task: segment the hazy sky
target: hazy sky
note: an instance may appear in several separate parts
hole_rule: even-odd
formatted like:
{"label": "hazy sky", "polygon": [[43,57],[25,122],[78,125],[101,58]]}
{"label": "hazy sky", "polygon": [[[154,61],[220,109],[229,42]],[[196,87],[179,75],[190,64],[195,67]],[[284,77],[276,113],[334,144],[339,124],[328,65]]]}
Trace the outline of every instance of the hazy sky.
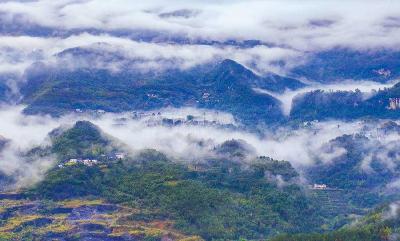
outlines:
{"label": "hazy sky", "polygon": [[120,0],[43,0],[26,2],[12,1],[7,1],[0,4],[3,21],[27,23],[53,28],[64,29],[88,29],[111,30],[121,29],[132,30],[149,30],[162,31],[173,34],[181,34],[190,38],[200,38],[221,40],[232,39],[258,39],[280,45],[285,45],[298,49],[310,49],[338,45],[346,45],[354,47],[371,47],[380,46],[395,47],[399,43],[400,11],[400,1],[371,1],[365,0],[355,1],[320,0],[298,1],[291,0],[263,1],[226,1],[150,0],[142,1]]}
{"label": "hazy sky", "polygon": [[[20,74],[35,61],[55,62],[54,55],[68,48],[82,47],[120,55],[129,60],[141,60],[139,68],[146,69],[168,68],[168,62],[177,67],[186,68],[218,59],[230,58],[246,65],[254,65],[258,72],[270,71],[284,73],[289,68],[301,64],[307,53],[339,46],[365,50],[387,48],[400,48],[400,1],[343,1],[321,0],[297,1],[292,0],[266,1],[227,1],[149,0],[143,1],[121,0],[43,0],[41,1],[0,1],[0,20],[2,24],[0,28],[0,73],[11,72]],[[253,46],[242,48],[232,45],[204,45],[200,40],[213,40],[218,41],[260,39],[265,45]],[[126,66],[126,62],[105,63],[97,58],[95,64],[117,70],[122,66]],[[78,65],[93,64],[93,60],[84,60],[78,61],[70,61],[63,65]],[[281,61],[286,63],[284,69],[276,63]],[[177,40],[185,40],[177,45]]]}

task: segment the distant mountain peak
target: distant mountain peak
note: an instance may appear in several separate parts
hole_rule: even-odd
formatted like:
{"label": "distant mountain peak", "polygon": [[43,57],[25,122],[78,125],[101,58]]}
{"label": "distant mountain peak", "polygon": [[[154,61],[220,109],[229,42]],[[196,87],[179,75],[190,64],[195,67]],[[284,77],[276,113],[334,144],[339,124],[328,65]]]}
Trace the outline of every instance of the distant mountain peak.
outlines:
{"label": "distant mountain peak", "polygon": [[256,74],[251,70],[247,68],[239,63],[233,60],[229,59],[225,59],[216,66],[208,77],[209,80],[215,81],[220,83],[231,84],[233,83],[245,85],[249,87],[253,87],[266,89],[271,91],[282,92],[287,89],[292,89],[292,90],[304,87],[306,85],[298,80],[286,77],[281,76],[274,73],[270,72],[264,76],[260,76]]}
{"label": "distant mountain peak", "polygon": [[237,73],[245,73],[251,75],[249,74],[256,76],[252,71],[241,64],[231,59],[224,59],[218,66],[218,68],[225,70],[235,71]]}
{"label": "distant mountain peak", "polygon": [[209,73],[206,77],[208,82],[216,82],[222,84],[222,83],[226,84],[239,83],[246,85],[250,84],[251,80],[259,78],[258,76],[253,73],[253,72],[242,65],[233,60],[229,59],[225,59],[214,67]]}
{"label": "distant mountain peak", "polygon": [[235,61],[231,59],[224,59],[220,64],[225,66],[234,65],[242,66],[242,65]]}

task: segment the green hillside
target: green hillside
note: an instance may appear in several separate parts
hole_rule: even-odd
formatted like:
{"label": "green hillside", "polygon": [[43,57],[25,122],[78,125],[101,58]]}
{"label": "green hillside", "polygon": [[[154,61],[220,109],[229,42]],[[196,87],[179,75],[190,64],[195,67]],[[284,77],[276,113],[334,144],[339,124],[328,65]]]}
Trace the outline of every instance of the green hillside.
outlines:
{"label": "green hillside", "polygon": [[[138,209],[142,214],[136,218],[153,221],[154,217],[165,217],[173,222],[173,228],[187,235],[198,235],[207,240],[235,240],[240,238],[253,239],[264,239],[282,232],[294,232],[320,230],[324,220],[312,198],[298,184],[298,174],[288,162],[274,160],[263,156],[248,164],[227,158],[205,160],[198,163],[173,162],[164,155],[153,150],[147,150],[136,156],[119,159],[110,157],[119,149],[112,146],[110,139],[95,126],[89,122],[77,122],[72,128],[64,131],[59,129],[51,132],[52,146],[49,151],[58,156],[59,164],[49,171],[41,182],[25,192],[31,200],[51,200],[57,202],[70,199],[101,199],[108,203]],[[239,153],[241,146],[230,143],[220,146],[220,152]],[[80,159],[88,158],[97,160],[95,164],[67,161],[71,158]],[[236,152],[232,149],[239,148]]]}

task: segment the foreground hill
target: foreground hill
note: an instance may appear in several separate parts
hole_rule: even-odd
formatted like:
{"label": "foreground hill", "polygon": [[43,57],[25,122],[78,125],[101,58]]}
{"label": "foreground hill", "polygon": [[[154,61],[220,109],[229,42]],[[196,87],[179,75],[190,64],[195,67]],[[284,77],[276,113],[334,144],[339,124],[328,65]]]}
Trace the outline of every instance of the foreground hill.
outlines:
{"label": "foreground hill", "polygon": [[[0,209],[0,240],[11,240],[22,237],[33,237],[37,238],[56,237],[62,240],[86,240],[144,240],[181,240],[187,238],[195,240],[237,240],[241,238],[253,240],[265,240],[283,233],[303,233],[335,230],[351,222],[385,200],[392,201],[397,195],[382,197],[379,190],[399,176],[388,173],[376,163],[370,166],[377,172],[367,176],[359,169],[363,153],[368,144],[365,137],[345,135],[332,140],[328,145],[346,148],[347,152],[330,163],[321,163],[312,168],[303,170],[303,177],[287,161],[279,161],[266,157],[254,158],[251,146],[241,140],[229,140],[211,149],[209,157],[190,162],[173,160],[155,150],[144,150],[133,155],[123,150],[123,144],[102,132],[98,127],[87,121],[79,121],[72,127],[55,129],[48,135],[52,145],[32,149],[25,156],[43,157],[50,155],[56,158],[56,163],[46,174],[43,180],[13,196],[0,194],[4,208]],[[377,231],[362,227],[361,231],[335,231],[332,237],[351,237]],[[307,237],[299,240],[317,240],[330,234],[302,236],[285,236],[276,240],[296,240],[300,237]],[[329,188],[316,189],[302,184],[304,176],[314,183],[326,183]],[[390,122],[380,128],[385,132],[398,132],[400,128],[394,123]],[[73,202],[73,208],[64,205]]]}
{"label": "foreground hill", "polygon": [[[29,199],[37,203],[48,202],[58,203],[73,199],[87,200],[95,199],[111,205],[134,209],[136,213],[129,219],[142,223],[145,227],[160,221],[170,223],[170,228],[186,236],[197,235],[207,240],[236,240],[240,238],[255,239],[264,239],[280,232],[294,232],[319,230],[324,220],[312,200],[298,183],[298,174],[288,162],[274,160],[264,157],[258,158],[251,162],[239,162],[246,152],[242,142],[229,141],[215,148],[218,157],[190,163],[172,161],[164,155],[153,150],[146,150],[135,156],[113,157],[116,149],[110,145],[110,139],[102,134],[100,130],[88,122],[79,122],[69,130],[57,130],[51,133],[53,145],[47,151],[58,156],[58,164],[47,173],[43,181],[23,192]],[[34,224],[15,223],[12,215],[3,219],[3,236],[12,230],[17,234],[30,233],[34,235],[45,235],[35,231],[44,230],[46,235],[52,231],[52,225],[59,225],[58,221],[50,215],[41,226],[39,230],[30,229]],[[79,235],[80,227],[68,229],[54,228],[57,235],[66,238]],[[41,217],[47,214],[37,211],[29,211],[34,215]],[[100,229],[111,228],[112,232],[119,227],[110,227],[105,224]],[[70,218],[77,213],[73,211],[72,213],[64,213]],[[161,240],[162,236],[157,236],[154,240]],[[93,219],[89,218],[88,223],[94,223]],[[124,233],[130,230],[120,230]],[[118,226],[124,223],[117,222]]]}

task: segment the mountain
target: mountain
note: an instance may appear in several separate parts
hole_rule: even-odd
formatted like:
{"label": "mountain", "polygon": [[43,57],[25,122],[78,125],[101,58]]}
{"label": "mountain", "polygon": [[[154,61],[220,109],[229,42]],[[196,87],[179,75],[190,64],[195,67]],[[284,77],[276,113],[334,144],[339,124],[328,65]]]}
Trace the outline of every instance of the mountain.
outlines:
{"label": "mountain", "polygon": [[400,75],[399,68],[400,52],[389,49],[367,50],[356,50],[345,48],[334,48],[329,50],[314,53],[310,53],[305,63],[294,68],[291,72],[293,76],[306,78],[312,80],[325,83],[330,82],[335,82],[348,79],[359,80],[372,80],[382,82],[386,82],[398,78]]}
{"label": "mountain", "polygon": [[[276,75],[272,73],[260,76],[235,61],[227,59],[214,65],[204,65],[185,70],[173,69],[165,71],[146,73],[138,71],[134,69],[125,71],[114,72],[106,69],[89,68],[71,69],[55,69],[38,62],[26,73],[27,81],[22,84],[21,89],[23,96],[22,103],[28,105],[24,112],[29,114],[42,113],[47,113],[58,116],[76,109],[85,110],[102,110],[110,112],[117,112],[143,110],[153,110],[168,107],[183,107],[188,106],[218,110],[232,113],[236,118],[245,124],[282,122],[287,119],[282,113],[280,101],[270,95],[257,93],[254,89],[263,89],[278,93],[288,89],[296,89],[304,87],[303,83],[297,80]],[[399,112],[388,108],[390,104],[390,98],[399,98],[400,85],[395,85],[391,88],[378,91],[371,97],[366,98],[364,94],[359,91],[343,91],[329,92],[318,90],[299,95],[294,99],[290,117],[296,120],[320,120],[334,118],[347,120],[365,117],[382,118],[399,118]],[[111,61],[116,61],[124,57],[119,55],[77,48],[59,54],[59,56],[71,55],[77,58],[90,57],[94,59],[101,58]],[[382,82],[391,79],[394,75],[390,75]]]}
{"label": "mountain", "polygon": [[[281,91],[286,88],[297,88],[303,85],[298,81],[274,75],[263,77],[258,76],[248,69],[231,60],[225,60],[213,66],[201,66],[186,71],[174,70],[158,73],[143,73],[135,71],[119,72],[115,73],[107,70],[93,69],[62,70],[49,68],[38,63],[32,68],[31,73],[27,73],[27,82],[20,88],[24,97],[22,102],[28,105],[24,112],[29,114],[40,113],[49,113],[53,115],[58,115],[78,109],[85,110],[103,110],[111,112],[117,112],[137,110],[151,110],[170,106],[175,107],[189,106],[212,109],[229,112],[242,121],[247,123],[266,122],[273,122],[282,118],[282,114],[279,101],[270,95],[256,93],[252,88],[263,88],[272,90]],[[37,66],[41,66],[42,71],[38,71]],[[84,51],[77,53],[86,55]]]}
{"label": "mountain", "polygon": [[390,100],[395,99],[400,97],[400,83],[396,83],[393,87],[377,91],[370,97],[366,98],[364,94],[360,90],[352,91],[326,91],[318,90],[310,92],[297,96],[293,100],[292,110],[290,114],[292,119],[309,120],[316,119],[320,120],[327,119],[337,119],[348,120],[365,117],[378,118],[391,118],[396,119],[400,117],[400,113],[398,107],[390,108]]}
{"label": "mountain", "polygon": [[330,91],[317,90],[298,95],[292,101],[292,107],[290,112],[290,116],[292,119],[307,120],[320,120],[333,118],[342,119],[353,119],[372,114],[373,115],[378,115],[374,111],[368,108],[364,108],[364,99],[363,94],[359,91]]}

